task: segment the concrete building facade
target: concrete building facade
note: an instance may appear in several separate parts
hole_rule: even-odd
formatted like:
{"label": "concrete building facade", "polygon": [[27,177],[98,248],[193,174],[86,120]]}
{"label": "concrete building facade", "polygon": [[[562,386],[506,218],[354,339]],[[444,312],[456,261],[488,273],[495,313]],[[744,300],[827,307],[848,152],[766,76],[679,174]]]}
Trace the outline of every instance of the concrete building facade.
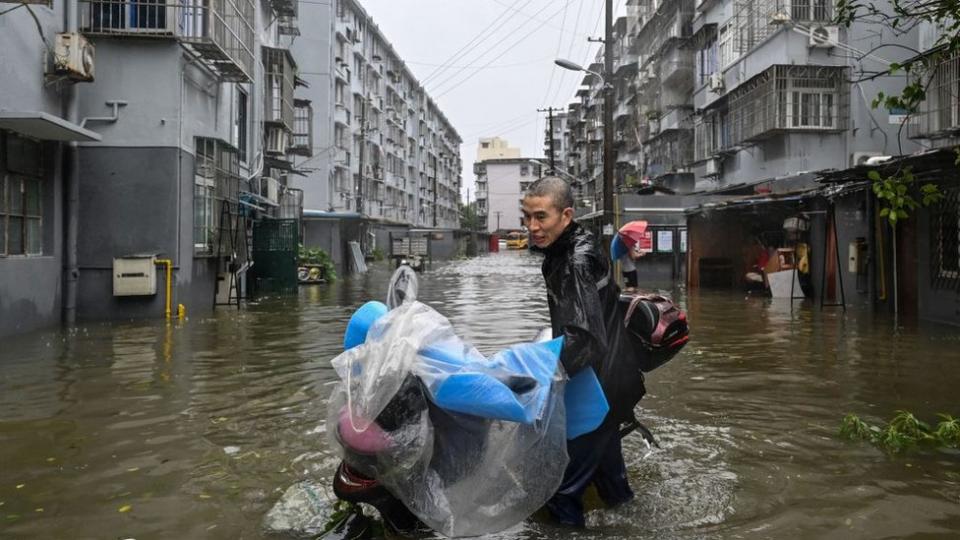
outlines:
{"label": "concrete building facade", "polygon": [[[4,144],[5,192],[29,194],[0,211],[5,246],[0,258],[0,334],[26,331],[66,320],[163,317],[166,302],[164,273],[157,270],[153,293],[122,296],[115,293],[115,259],[143,255],[171,261],[171,305],[184,304],[191,313],[209,312],[215,304],[218,284],[228,272],[238,284],[249,259],[246,229],[250,219],[299,213],[284,206],[285,199],[298,197],[285,189],[285,162],[299,140],[293,136],[295,64],[287,48],[296,31],[297,2],[245,1],[214,5],[192,3],[150,6],[129,2],[74,1],[24,7],[0,17],[0,46],[4,76],[0,78],[0,127]],[[78,142],[75,152],[64,140]]]}
{"label": "concrete building facade", "polygon": [[459,225],[459,196],[462,164],[459,155],[460,137],[450,122],[416,79],[383,33],[359,3],[352,0],[337,0],[328,4],[302,4],[302,10],[311,23],[302,27],[293,48],[305,86],[297,90],[297,96],[310,101],[317,135],[313,155],[296,160],[295,166],[303,175],[294,183],[303,190],[305,209],[323,212],[358,212],[370,220],[412,226],[456,229]]}
{"label": "concrete building facade", "polygon": [[476,161],[483,161],[491,159],[519,159],[521,153],[520,148],[510,147],[508,140],[498,137],[493,137],[489,138],[480,138],[478,142]]}
{"label": "concrete building facade", "polygon": [[523,194],[532,182],[542,176],[542,168],[540,164],[529,158],[517,159],[492,159],[475,163],[474,172],[476,176],[477,214],[481,223],[486,223],[485,231],[495,233],[520,230],[524,229],[520,210]]}

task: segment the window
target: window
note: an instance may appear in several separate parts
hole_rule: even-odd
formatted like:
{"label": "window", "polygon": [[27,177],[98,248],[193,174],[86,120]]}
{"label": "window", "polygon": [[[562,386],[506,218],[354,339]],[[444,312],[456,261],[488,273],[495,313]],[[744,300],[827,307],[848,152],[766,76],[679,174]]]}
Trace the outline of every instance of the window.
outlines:
{"label": "window", "polygon": [[[233,233],[234,221],[228,218],[230,210],[229,205],[238,203],[240,179],[239,174],[239,162],[236,150],[216,139],[196,138],[194,207],[194,245],[196,254],[217,254],[221,237],[227,238]],[[220,220],[222,213],[226,219]]]}
{"label": "window", "polygon": [[0,188],[0,255],[41,255],[43,250],[42,228],[41,143],[7,133],[5,140],[0,132]]}
{"label": "window", "polygon": [[521,165],[520,168],[520,175],[523,176],[528,176],[529,174],[529,166],[527,165]]}
{"label": "window", "polygon": [[482,142],[481,145],[482,148],[486,149],[490,146],[488,142]]}
{"label": "window", "polygon": [[91,29],[97,31],[111,30],[144,31],[172,30],[172,24],[168,26],[167,13],[169,9],[166,0],[137,0],[136,2],[120,1],[111,2],[103,1],[93,2],[91,8]]}
{"label": "window", "polygon": [[819,92],[799,91],[795,90],[787,94],[787,109],[790,115],[789,128],[833,128],[836,124],[835,94],[831,92]]}
{"label": "window", "polygon": [[238,86],[237,89],[237,108],[234,129],[234,140],[236,145],[239,150],[239,158],[240,162],[246,163],[247,159],[248,135],[248,96],[245,90]]}

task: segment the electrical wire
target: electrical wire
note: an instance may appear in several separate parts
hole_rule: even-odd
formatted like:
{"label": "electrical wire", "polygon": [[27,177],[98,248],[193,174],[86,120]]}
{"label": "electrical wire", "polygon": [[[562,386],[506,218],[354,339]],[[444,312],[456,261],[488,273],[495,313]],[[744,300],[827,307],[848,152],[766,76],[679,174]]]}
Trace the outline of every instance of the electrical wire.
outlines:
{"label": "electrical wire", "polygon": [[[569,58],[572,54],[575,42],[576,42],[576,34],[579,28],[582,10],[584,2],[581,0],[578,4],[578,8],[575,22],[573,26],[574,36],[571,37],[566,57]],[[550,100],[551,103],[556,102],[562,89],[567,76],[567,70],[563,69],[561,72],[560,80],[552,97]]]}
{"label": "electrical wire", "polygon": [[[560,32],[558,36],[558,40],[555,55],[553,56],[558,57],[563,43],[564,32],[567,15],[567,11],[569,3],[564,5],[563,16],[561,21]],[[550,71],[550,75],[544,96],[541,104],[541,108],[546,106],[552,90],[554,78],[558,67],[554,65]]]}
{"label": "electrical wire", "polygon": [[[450,84],[451,81],[456,81],[458,75],[465,70],[461,69],[448,76],[433,85],[434,92],[445,85]],[[492,46],[487,48],[470,62],[480,61],[504,43],[504,41],[496,41]],[[527,21],[523,21],[507,34],[513,35],[527,25]],[[537,13],[544,11],[550,7],[550,3],[546,3]],[[498,59],[504,55],[499,54],[494,60]],[[542,27],[535,27],[534,31],[538,30]],[[491,61],[483,66],[491,65]],[[454,85],[459,84],[458,82],[453,82]],[[567,0],[568,3],[573,0]],[[512,45],[507,48],[508,51]],[[466,76],[468,79],[471,75]]]}
{"label": "electrical wire", "polygon": [[[511,44],[498,55],[485,65],[486,66],[491,64],[512,50],[516,46],[527,39],[535,33],[542,29],[542,27],[534,27],[531,31],[525,34]],[[472,73],[445,89],[434,97],[435,100],[447,94],[456,88],[460,86],[469,80],[478,73],[480,72],[480,69],[475,69]],[[559,10],[549,17],[551,19],[560,14],[562,10]],[[564,4],[563,9],[573,1],[574,0],[567,0]]]}
{"label": "electrical wire", "polygon": [[[469,41],[444,61],[441,66],[427,74],[421,81],[421,85],[425,85],[429,81],[439,76],[447,70],[450,69],[449,65],[451,65],[459,59],[465,56],[482,43],[494,36],[507,21],[501,22],[499,21],[510,13],[505,9],[485,27],[481,30]],[[491,32],[486,32],[496,25],[496,29]],[[533,0],[525,0],[524,5],[528,4]]]}

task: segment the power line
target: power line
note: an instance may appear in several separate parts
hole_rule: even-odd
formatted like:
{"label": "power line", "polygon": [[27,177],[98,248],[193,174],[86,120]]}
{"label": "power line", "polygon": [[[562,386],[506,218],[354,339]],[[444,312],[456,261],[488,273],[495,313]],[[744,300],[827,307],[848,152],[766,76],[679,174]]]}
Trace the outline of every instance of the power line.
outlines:
{"label": "power line", "polygon": [[[463,70],[461,69],[455,71],[453,74],[443,79],[434,85],[434,92],[438,89],[456,78]],[[496,41],[492,46],[487,48],[476,57],[473,61],[478,61],[502,45],[503,41]],[[521,21],[519,25],[511,31],[508,35],[511,35],[523,28],[527,23],[527,21]],[[549,8],[551,4],[547,3],[536,13],[539,13]],[[502,54],[495,58],[496,61]]]}
{"label": "power line", "polygon": [[[566,3],[564,7],[563,15],[556,49],[555,56],[559,55],[560,50],[563,42],[565,23],[567,16],[567,11],[569,3]],[[541,106],[545,106],[550,95],[555,75],[558,67],[554,65],[550,71],[550,76],[542,102]]]}
{"label": "power line", "polygon": [[[474,47],[479,45],[492,37],[503,25],[506,21],[499,23],[500,19],[504,18],[509,12],[505,10],[492,20],[487,26],[481,30],[469,41],[445,60],[443,62],[440,67],[431,71],[427,76],[422,79],[421,84],[425,86],[426,82],[438,76],[450,68],[448,64],[453,63],[467,54],[472,51]],[[487,30],[496,25],[498,26],[493,32],[487,33]],[[531,0],[526,0],[524,5],[529,4]]]}
{"label": "power line", "polygon": [[[516,67],[525,65],[529,65],[542,62],[550,59],[550,57],[544,57],[528,61],[508,64],[502,64],[490,66],[485,69],[503,68]],[[442,66],[446,64],[429,63],[412,61],[406,60],[405,63],[409,64],[431,66]],[[473,65],[451,66],[447,66],[450,68],[460,68],[465,69],[474,68],[478,68],[481,64],[471,64]]]}
{"label": "power line", "polygon": [[[534,27],[532,30],[511,44],[500,54],[491,60],[487,65],[491,64],[512,50],[515,46],[524,41],[538,31],[541,30],[541,27]],[[434,99],[437,99],[463,84],[477,74],[481,70],[475,70],[475,71],[438,94]],[[559,10],[549,17],[550,20],[560,14],[561,10]],[[563,10],[564,9],[574,0],[567,0],[564,4]]]}
{"label": "power line", "polygon": [[[572,54],[573,48],[576,41],[576,34],[579,27],[583,5],[583,0],[578,3],[578,8],[576,18],[573,27],[573,32],[574,36],[571,37],[566,57],[569,58]],[[563,70],[561,70],[560,81],[559,81],[553,96],[549,101],[555,103],[557,99],[565,81],[568,70]]]}

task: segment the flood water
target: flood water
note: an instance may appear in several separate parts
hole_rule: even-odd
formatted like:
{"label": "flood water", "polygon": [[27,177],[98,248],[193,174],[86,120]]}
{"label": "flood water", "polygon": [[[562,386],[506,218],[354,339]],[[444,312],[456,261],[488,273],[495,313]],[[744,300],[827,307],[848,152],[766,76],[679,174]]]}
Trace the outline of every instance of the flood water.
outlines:
{"label": "flood water", "polygon": [[[353,309],[369,299],[384,299],[390,269],[377,263],[366,276],[301,289],[296,298],[262,300],[243,309],[219,308],[215,316],[168,325],[157,321],[85,325],[72,332],[46,332],[5,340],[0,351],[0,538],[260,538],[262,518],[289,485],[305,477],[326,483],[338,462],[337,452],[326,443],[324,402],[336,377],[328,361],[339,352],[346,321]],[[960,452],[928,451],[893,458],[865,443],[846,442],[837,436],[840,419],[850,411],[876,423],[905,408],[930,421],[940,412],[960,415],[960,339],[956,328],[932,326],[893,327],[891,320],[860,311],[746,297],[736,293],[670,291],[688,311],[693,340],[678,357],[650,375],[638,415],[658,437],[662,448],[649,455],[636,434],[624,441],[628,468],[637,499],[615,510],[594,510],[577,538],[825,538],[952,537],[960,530]],[[537,256],[525,253],[505,253],[437,265],[421,277],[419,298],[450,318],[460,335],[487,354],[531,337],[549,321]],[[530,521],[497,536],[503,538],[568,538],[572,531]]]}

